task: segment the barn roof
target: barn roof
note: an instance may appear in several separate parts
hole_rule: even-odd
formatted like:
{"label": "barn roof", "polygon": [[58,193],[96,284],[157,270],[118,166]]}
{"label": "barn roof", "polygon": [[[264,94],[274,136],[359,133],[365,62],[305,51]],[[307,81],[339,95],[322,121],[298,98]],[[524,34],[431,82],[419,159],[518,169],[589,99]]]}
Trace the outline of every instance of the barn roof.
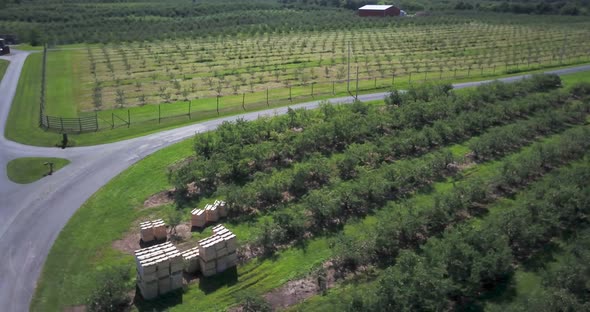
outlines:
{"label": "barn roof", "polygon": [[358,9],[361,10],[374,10],[383,11],[388,9],[394,6],[392,5],[366,5]]}

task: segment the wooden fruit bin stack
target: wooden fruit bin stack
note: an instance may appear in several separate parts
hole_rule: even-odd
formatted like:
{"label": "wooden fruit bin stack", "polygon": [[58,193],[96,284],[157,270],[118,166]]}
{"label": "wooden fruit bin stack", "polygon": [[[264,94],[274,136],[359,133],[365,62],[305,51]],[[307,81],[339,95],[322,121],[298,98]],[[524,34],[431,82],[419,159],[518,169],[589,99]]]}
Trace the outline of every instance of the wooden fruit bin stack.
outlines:
{"label": "wooden fruit bin stack", "polygon": [[222,225],[218,225],[213,228],[213,235],[199,241],[197,246],[182,253],[185,263],[185,271],[192,274],[200,272],[207,277],[217,274],[237,265],[237,256],[236,252],[237,244],[235,235]]}
{"label": "wooden fruit bin stack", "polygon": [[182,270],[184,269],[184,262],[180,251],[170,242],[164,243],[141,249],[135,251],[135,256],[137,267],[137,284],[143,297],[148,300],[177,289],[182,288],[183,282]]}

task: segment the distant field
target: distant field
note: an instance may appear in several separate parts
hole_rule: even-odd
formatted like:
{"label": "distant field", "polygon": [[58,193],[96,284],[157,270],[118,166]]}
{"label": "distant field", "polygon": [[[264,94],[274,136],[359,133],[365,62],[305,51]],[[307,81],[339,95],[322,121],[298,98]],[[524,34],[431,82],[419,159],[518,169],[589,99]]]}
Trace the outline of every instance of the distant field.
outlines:
{"label": "distant field", "polygon": [[216,113],[218,96],[221,109],[239,110],[243,106],[256,107],[291,99],[302,99],[342,93],[348,91],[355,92],[357,75],[360,90],[381,89],[416,82],[488,77],[548,67],[590,62],[590,22],[582,22],[574,17],[575,27],[570,28],[556,23],[543,23],[542,17],[523,24],[512,23],[508,17],[503,25],[494,20],[445,17],[431,17],[430,24],[404,24],[394,23],[384,26],[380,23],[371,28],[341,31],[266,33],[242,38],[224,37],[193,40],[169,40],[158,42],[138,42],[89,46],[79,49],[50,51],[48,55],[48,114],[70,116],[102,110],[100,122],[112,122],[111,111],[127,120],[126,108],[131,108],[132,121],[158,118],[157,109],[142,106],[165,103],[161,109],[168,114],[187,114],[189,100],[193,102],[191,112]]}

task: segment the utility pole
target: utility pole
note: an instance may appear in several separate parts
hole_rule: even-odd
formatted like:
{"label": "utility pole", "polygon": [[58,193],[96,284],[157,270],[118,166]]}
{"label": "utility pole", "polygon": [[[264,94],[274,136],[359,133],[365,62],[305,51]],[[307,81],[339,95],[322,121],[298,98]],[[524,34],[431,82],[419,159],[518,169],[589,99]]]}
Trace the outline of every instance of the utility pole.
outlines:
{"label": "utility pole", "polygon": [[351,48],[351,44],[349,40],[348,42],[348,70],[347,87],[347,92],[351,93],[350,92],[350,62]]}
{"label": "utility pole", "polygon": [[359,68],[357,64],[356,73],[356,89],[355,100],[358,100],[358,96],[359,82]]}

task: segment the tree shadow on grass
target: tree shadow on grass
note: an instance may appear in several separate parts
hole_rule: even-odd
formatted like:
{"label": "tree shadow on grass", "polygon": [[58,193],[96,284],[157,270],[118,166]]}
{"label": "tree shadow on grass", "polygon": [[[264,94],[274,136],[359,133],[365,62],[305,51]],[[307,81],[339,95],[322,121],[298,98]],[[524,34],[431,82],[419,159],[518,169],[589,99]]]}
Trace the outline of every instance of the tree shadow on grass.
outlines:
{"label": "tree shadow on grass", "polygon": [[211,293],[222,287],[227,286],[231,286],[236,284],[238,280],[238,276],[237,267],[236,266],[229,268],[223,272],[216,274],[212,276],[208,277],[201,276],[199,280],[199,288],[206,294]]}
{"label": "tree shadow on grass", "polygon": [[456,311],[467,312],[477,312],[484,311],[486,302],[489,302],[499,304],[512,302],[517,297],[516,282],[514,278],[514,274],[506,276],[499,280],[495,281],[490,286],[484,288],[480,296],[474,299],[468,300],[457,306]]}
{"label": "tree shadow on grass", "polygon": [[561,252],[563,252],[563,248],[554,242],[549,242],[542,245],[541,249],[533,253],[531,257],[527,259],[523,262],[523,269],[527,271],[538,271],[545,268],[548,264],[556,260],[555,255]]}

